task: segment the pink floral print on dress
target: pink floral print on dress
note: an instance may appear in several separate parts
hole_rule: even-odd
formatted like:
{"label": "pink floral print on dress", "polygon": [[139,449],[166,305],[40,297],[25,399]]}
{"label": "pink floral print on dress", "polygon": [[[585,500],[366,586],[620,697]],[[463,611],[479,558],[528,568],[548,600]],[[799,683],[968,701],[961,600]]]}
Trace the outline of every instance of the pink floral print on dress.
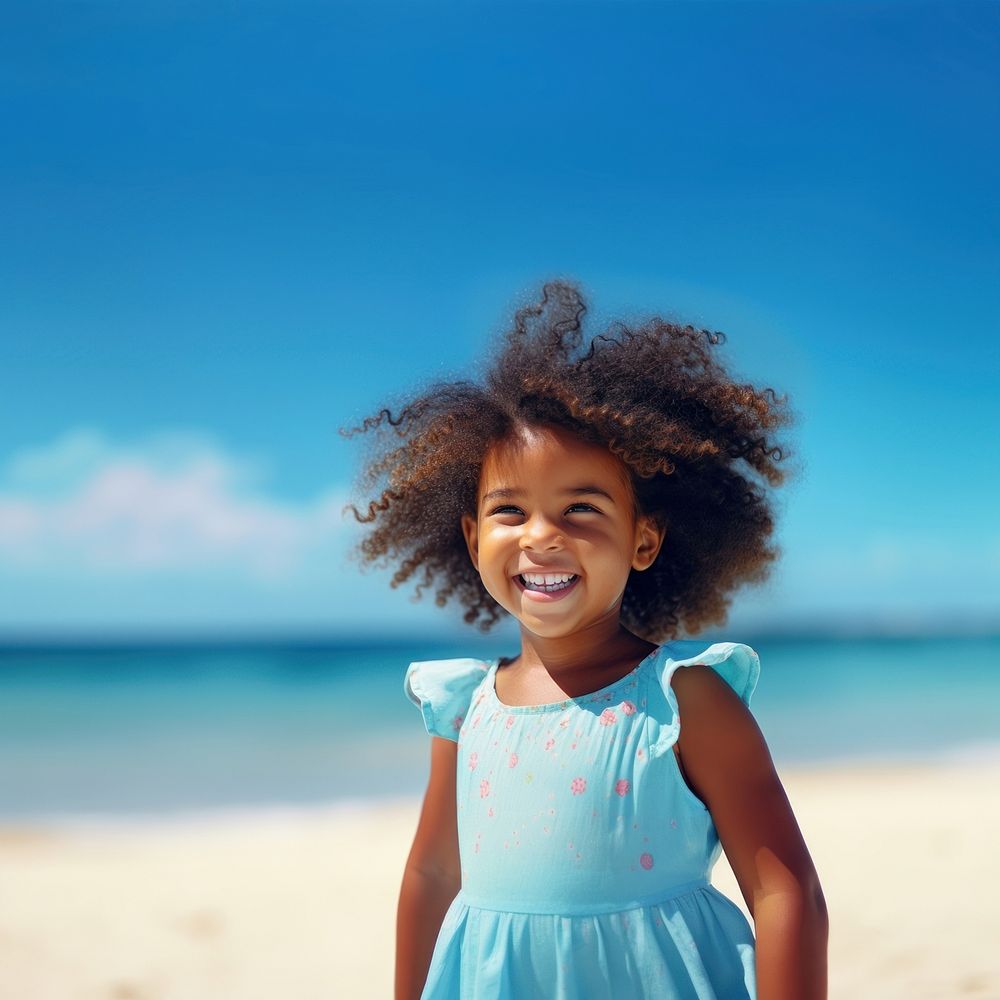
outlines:
{"label": "pink floral print on dress", "polygon": [[642,868],[648,871],[652,869],[654,864],[653,856],[649,852],[641,854],[639,861]]}
{"label": "pink floral print on dress", "polygon": [[452,721],[452,727],[455,732],[458,732],[461,728],[464,718],[462,715],[456,715]]}
{"label": "pink floral print on dress", "polygon": [[511,753],[509,759],[508,764],[509,768],[513,768],[517,766],[519,758],[517,753]]}
{"label": "pink floral print on dress", "polygon": [[581,795],[586,789],[587,783],[585,778],[581,777],[575,777],[571,783],[571,790],[573,795]]}
{"label": "pink floral print on dress", "polygon": [[630,781],[626,779],[619,779],[615,785],[615,791],[621,798],[628,794],[631,786]]}
{"label": "pink floral print on dress", "polygon": [[599,720],[602,726],[608,726],[617,722],[617,715],[611,708],[603,710]]}
{"label": "pink floral print on dress", "polygon": [[470,753],[468,760],[468,766],[471,771],[475,770],[478,764],[478,753],[474,751]]}
{"label": "pink floral print on dress", "polygon": [[490,792],[490,783],[487,779],[483,779],[480,784],[480,794],[481,798],[485,798],[489,796]]}
{"label": "pink floral print on dress", "polygon": [[632,702],[627,700],[622,703],[621,707],[623,712],[627,716],[632,716],[636,711],[636,705]]}

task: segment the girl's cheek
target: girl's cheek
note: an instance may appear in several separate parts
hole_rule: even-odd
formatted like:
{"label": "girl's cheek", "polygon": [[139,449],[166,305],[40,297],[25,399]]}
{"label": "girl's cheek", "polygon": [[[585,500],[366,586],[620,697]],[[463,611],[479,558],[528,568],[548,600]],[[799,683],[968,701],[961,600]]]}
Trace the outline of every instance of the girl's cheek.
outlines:
{"label": "girl's cheek", "polygon": [[502,589],[504,581],[492,579],[488,572],[484,574],[481,570],[480,577],[483,585],[486,590],[495,601],[502,606],[506,606],[505,602],[509,602],[509,596]]}

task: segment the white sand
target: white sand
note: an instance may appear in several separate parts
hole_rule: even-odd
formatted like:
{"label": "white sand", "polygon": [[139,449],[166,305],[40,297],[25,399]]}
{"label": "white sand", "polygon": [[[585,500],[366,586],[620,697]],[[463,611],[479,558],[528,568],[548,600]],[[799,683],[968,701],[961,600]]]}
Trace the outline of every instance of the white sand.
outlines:
{"label": "white sand", "polygon": [[[259,814],[96,827],[0,829],[0,997],[12,1000],[230,1000],[322,1000],[390,997],[395,895],[416,817],[416,802],[315,811]],[[835,767],[786,772],[783,779],[821,877],[831,916],[831,999],[836,1000],[1000,999],[1000,764],[962,767]],[[716,884],[742,906],[737,886],[723,859],[715,869]]]}

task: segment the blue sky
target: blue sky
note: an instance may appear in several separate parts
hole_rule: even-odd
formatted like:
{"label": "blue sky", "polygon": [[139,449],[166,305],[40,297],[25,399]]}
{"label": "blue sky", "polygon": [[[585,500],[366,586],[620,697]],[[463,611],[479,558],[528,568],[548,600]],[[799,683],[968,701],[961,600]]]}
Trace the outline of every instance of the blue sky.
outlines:
{"label": "blue sky", "polygon": [[342,517],[360,451],[336,432],[425,380],[467,374],[514,309],[554,275],[578,279],[589,296],[595,330],[607,317],[667,314],[727,332],[726,354],[737,374],[789,391],[799,419],[793,442],[801,471],[780,501],[783,563],[769,586],[736,598],[732,627],[949,628],[998,620],[1000,604],[1000,391],[1000,7],[994,4],[568,3],[521,4],[40,4],[8,13],[0,46],[0,211],[6,236],[0,248],[0,635],[454,629],[459,616],[389,591],[383,575],[363,575],[344,557],[355,536]]}

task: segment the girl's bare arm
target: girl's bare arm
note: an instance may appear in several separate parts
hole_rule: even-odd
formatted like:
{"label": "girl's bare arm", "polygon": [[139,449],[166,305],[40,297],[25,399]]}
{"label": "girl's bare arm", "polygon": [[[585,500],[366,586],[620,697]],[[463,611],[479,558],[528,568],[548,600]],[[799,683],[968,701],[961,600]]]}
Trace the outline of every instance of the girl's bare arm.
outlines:
{"label": "girl's bare arm", "polygon": [[827,1000],[828,914],[819,879],[763,737],[751,713],[730,686],[709,666],[697,665],[677,670],[672,681],[681,717],[680,756],[687,783],[710,810],[721,842],[755,923],[757,991],[758,1000]]}
{"label": "girl's bare arm", "polygon": [[434,946],[444,915],[459,889],[461,881],[458,845],[456,805],[456,775],[457,743],[434,736],[431,747],[431,772],[415,837],[404,871],[397,913],[395,991],[396,1000],[417,1000],[423,989]]}

